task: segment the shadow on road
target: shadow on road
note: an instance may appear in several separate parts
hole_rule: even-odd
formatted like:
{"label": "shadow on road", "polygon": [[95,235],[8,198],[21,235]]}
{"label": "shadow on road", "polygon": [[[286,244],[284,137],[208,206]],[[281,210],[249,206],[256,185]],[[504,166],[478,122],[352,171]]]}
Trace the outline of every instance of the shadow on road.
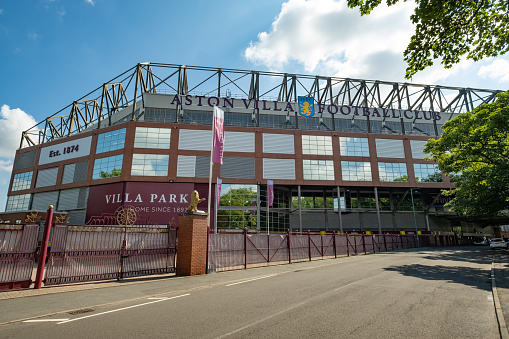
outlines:
{"label": "shadow on road", "polygon": [[453,266],[445,266],[439,265],[433,266],[429,266],[417,264],[410,264],[412,265],[394,266],[386,268],[384,269],[388,271],[398,272],[406,276],[410,276],[427,280],[440,280],[447,281],[451,283],[456,283],[474,287],[483,290],[490,291],[491,289],[490,271],[476,268]]}
{"label": "shadow on road", "polygon": [[460,247],[452,248],[449,250],[442,250],[441,253],[433,254],[424,257],[425,259],[432,260],[457,261],[469,262],[474,263],[483,264],[487,264],[491,263],[492,257],[494,251],[490,250],[488,246],[478,247]]}

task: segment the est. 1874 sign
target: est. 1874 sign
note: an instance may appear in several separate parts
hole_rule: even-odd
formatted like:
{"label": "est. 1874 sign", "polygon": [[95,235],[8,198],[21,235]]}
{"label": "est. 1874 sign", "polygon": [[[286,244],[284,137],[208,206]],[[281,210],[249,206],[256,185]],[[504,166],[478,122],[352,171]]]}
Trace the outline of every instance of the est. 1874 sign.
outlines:
{"label": "est. 1874 sign", "polygon": [[91,146],[92,136],[74,140],[42,148],[41,151],[39,161],[39,165],[42,165],[55,162],[60,161],[77,158],[89,155]]}

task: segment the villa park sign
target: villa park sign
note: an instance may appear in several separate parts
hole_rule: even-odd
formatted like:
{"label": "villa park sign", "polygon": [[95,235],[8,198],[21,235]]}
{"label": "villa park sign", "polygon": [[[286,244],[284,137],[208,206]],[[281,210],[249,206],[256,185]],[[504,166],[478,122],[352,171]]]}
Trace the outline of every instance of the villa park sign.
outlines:
{"label": "villa park sign", "polygon": [[[264,100],[246,99],[239,99],[224,97],[213,97],[184,95],[174,95],[171,104],[185,106],[206,106],[211,107],[216,106],[225,108],[240,109],[258,109],[262,111],[285,112],[298,112],[297,102],[285,102]],[[418,120],[439,121],[442,119],[440,112],[432,111],[394,109],[390,108],[376,108],[360,106],[336,105],[332,105],[316,103],[314,112],[319,114],[326,113],[333,115],[337,114],[345,116],[356,117],[354,116],[364,117],[397,119],[401,118],[414,121]]]}

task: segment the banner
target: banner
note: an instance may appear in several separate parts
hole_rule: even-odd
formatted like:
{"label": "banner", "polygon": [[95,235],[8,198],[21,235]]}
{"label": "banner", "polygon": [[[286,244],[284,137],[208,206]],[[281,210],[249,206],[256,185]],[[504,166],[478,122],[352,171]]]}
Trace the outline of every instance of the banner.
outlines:
{"label": "banner", "polygon": [[220,204],[221,191],[222,179],[218,178],[217,179],[217,196],[216,198],[217,204],[218,207]]}
{"label": "banner", "polygon": [[225,137],[224,126],[224,112],[220,109],[214,105],[213,120],[214,127],[213,130],[213,143],[212,148],[213,146],[212,163],[218,163],[223,164],[223,154]]}
{"label": "banner", "polygon": [[271,207],[273,206],[274,197],[273,180],[269,180],[267,181],[268,189],[268,206]]}

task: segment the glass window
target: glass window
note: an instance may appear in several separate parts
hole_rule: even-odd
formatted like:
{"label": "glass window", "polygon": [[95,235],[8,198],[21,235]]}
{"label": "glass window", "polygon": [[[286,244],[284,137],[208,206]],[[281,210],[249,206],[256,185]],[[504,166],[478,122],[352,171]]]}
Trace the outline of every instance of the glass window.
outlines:
{"label": "glass window", "polygon": [[7,199],[6,212],[15,211],[19,211],[28,210],[31,196],[30,194],[22,194],[24,195],[8,196]]}
{"label": "glass window", "polygon": [[302,150],[303,154],[333,155],[332,146],[332,140],[331,136],[302,135]]}
{"label": "glass window", "polygon": [[30,188],[33,174],[32,170],[31,172],[27,172],[16,174],[14,176],[12,187],[11,191],[16,191],[20,190],[29,189]]}
{"label": "glass window", "polygon": [[131,171],[131,175],[136,176],[168,176],[168,169],[169,155],[157,154],[133,154],[132,166]]}
{"label": "glass window", "polygon": [[254,206],[255,211],[256,209],[257,189],[257,185],[226,184],[222,184],[221,189],[220,206]]}
{"label": "glass window", "polygon": [[365,156],[365,157],[369,156],[369,143],[367,138],[340,137],[339,136],[340,146],[340,155],[345,156]]}
{"label": "glass window", "polygon": [[405,163],[378,163],[380,181],[389,182],[408,182],[407,168]]}
{"label": "glass window", "polygon": [[120,176],[122,167],[123,155],[119,155],[115,156],[109,157],[104,158],[96,159],[94,163],[93,175],[93,179],[100,179],[104,178]]}
{"label": "glass window", "polygon": [[334,165],[332,160],[303,160],[303,176],[304,180],[334,180]]}
{"label": "glass window", "polygon": [[136,148],[144,148],[165,149],[169,149],[170,147],[171,129],[167,128],[154,128],[140,127],[136,127],[134,146]]}
{"label": "glass window", "polygon": [[441,172],[436,164],[414,164],[415,178],[416,182],[443,182],[443,178]]}
{"label": "glass window", "polygon": [[372,181],[371,166],[369,162],[363,162],[341,161],[342,171],[342,179],[346,181]]}
{"label": "glass window", "polygon": [[99,134],[97,144],[96,153],[100,153],[115,150],[124,148],[126,128],[122,129],[116,130],[109,132]]}

